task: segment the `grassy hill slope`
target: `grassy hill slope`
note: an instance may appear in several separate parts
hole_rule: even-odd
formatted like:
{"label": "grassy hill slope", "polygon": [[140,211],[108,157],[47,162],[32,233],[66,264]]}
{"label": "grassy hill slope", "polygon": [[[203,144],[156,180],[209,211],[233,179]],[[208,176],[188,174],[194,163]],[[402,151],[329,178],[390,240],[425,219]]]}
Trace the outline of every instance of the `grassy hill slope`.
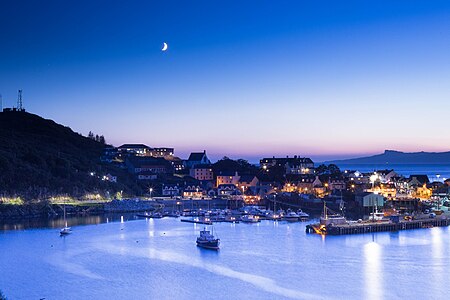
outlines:
{"label": "grassy hill slope", "polygon": [[[141,191],[129,174],[119,168],[102,164],[99,159],[104,145],[74,132],[70,128],[58,124],[53,121],[44,119],[36,115],[23,112],[0,112],[0,194],[8,196],[17,195],[29,200],[34,199],[44,199],[50,196],[66,194],[76,197],[82,197],[87,193],[113,194],[118,191],[122,190],[128,194],[139,194]],[[117,183],[102,182],[101,177],[108,173],[119,176]],[[91,172],[95,172],[95,176],[90,176]]]}

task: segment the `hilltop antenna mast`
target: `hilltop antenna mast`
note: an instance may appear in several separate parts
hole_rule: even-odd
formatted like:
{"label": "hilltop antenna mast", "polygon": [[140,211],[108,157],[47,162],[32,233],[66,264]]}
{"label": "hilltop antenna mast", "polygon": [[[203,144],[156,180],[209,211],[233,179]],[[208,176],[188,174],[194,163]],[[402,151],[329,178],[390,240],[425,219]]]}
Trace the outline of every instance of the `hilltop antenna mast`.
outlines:
{"label": "hilltop antenna mast", "polygon": [[18,111],[22,111],[24,110],[23,107],[22,95],[22,91],[20,88],[18,91],[17,109]]}

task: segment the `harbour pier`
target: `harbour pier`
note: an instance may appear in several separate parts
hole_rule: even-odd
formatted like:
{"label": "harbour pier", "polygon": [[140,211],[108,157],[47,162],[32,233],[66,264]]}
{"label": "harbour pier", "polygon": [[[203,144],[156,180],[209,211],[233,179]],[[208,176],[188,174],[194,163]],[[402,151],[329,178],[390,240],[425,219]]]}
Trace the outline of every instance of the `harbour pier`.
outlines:
{"label": "harbour pier", "polygon": [[313,233],[331,235],[338,235],[359,234],[379,232],[397,231],[404,230],[438,227],[450,226],[450,219],[443,217],[438,217],[436,218],[422,219],[394,222],[370,222],[353,223],[334,225],[329,225],[325,227],[318,224],[311,224],[306,226],[306,233]]}

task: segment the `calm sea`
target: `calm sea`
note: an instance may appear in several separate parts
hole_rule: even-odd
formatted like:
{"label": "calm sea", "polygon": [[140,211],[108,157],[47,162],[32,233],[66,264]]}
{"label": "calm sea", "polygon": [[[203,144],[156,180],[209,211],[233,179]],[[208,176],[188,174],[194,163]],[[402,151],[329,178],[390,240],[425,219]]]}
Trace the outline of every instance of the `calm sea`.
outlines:
{"label": "calm sea", "polygon": [[196,248],[195,239],[202,226],[182,222],[178,219],[135,220],[117,217],[103,224],[73,226],[74,233],[66,237],[60,237],[58,228],[42,228],[0,231],[0,289],[10,299],[250,299],[447,299],[450,271],[450,227],[361,235],[323,237],[305,234],[306,223],[292,223],[265,221],[258,224],[234,224],[222,223],[214,226],[222,242],[220,252]]}
{"label": "calm sea", "polygon": [[433,164],[429,165],[421,164],[423,165],[417,164],[360,164],[356,165],[352,164],[337,164],[341,170],[357,170],[361,172],[371,172],[375,170],[389,169],[393,169],[399,174],[408,177],[413,174],[423,174],[428,176],[431,181],[442,181],[446,179],[450,178],[450,164],[439,164],[441,165]]}

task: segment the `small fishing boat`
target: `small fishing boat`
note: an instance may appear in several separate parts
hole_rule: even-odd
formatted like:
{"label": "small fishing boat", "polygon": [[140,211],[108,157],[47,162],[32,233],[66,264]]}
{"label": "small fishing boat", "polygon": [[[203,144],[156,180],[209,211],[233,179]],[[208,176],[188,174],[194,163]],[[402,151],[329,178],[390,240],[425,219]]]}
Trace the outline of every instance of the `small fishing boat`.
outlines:
{"label": "small fishing boat", "polygon": [[206,230],[206,226],[204,229],[200,231],[200,236],[196,239],[197,246],[203,248],[208,249],[219,250],[220,240],[219,238],[215,238],[213,234],[208,230]]}

